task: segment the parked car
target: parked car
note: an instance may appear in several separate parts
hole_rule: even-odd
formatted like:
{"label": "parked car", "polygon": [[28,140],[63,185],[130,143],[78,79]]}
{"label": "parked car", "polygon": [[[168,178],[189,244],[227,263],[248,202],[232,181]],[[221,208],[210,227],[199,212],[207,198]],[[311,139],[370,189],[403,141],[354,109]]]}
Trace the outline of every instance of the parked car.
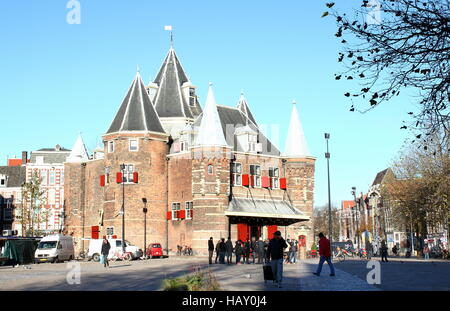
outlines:
{"label": "parked car", "polygon": [[74,260],[74,247],[73,240],[71,236],[56,235],[51,235],[42,238],[39,243],[34,255],[35,259],[35,263],[48,262],[55,262],[69,260]]}
{"label": "parked car", "polygon": [[159,258],[163,257],[163,252],[162,247],[160,243],[151,243],[147,248],[146,253],[149,258],[153,258],[157,257]]}
{"label": "parked car", "polygon": [[[100,260],[101,250],[103,239],[89,239],[89,246],[87,254],[87,258],[94,261],[98,262]],[[108,259],[111,259],[117,251],[122,251],[122,239],[108,239],[111,246],[108,257]],[[142,250],[125,240],[125,251],[131,253],[132,259],[136,259],[140,258],[143,254]]]}

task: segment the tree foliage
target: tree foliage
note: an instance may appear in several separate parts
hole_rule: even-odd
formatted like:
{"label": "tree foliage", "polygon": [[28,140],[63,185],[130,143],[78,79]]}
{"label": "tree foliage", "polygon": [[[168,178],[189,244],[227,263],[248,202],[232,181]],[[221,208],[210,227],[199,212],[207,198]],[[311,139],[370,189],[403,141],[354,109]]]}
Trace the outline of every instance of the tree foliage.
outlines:
{"label": "tree foliage", "polygon": [[[364,113],[400,94],[407,89],[416,90],[418,111],[407,113],[413,117],[412,121],[404,124],[401,128],[405,129],[409,127],[415,131],[422,146],[428,145],[428,136],[438,133],[444,133],[443,139],[447,141],[449,132],[450,70],[450,1],[437,0],[363,0],[360,8],[354,10],[354,16],[350,17],[334,9],[334,3],[326,3],[327,10],[322,16],[335,16],[338,29],[335,36],[342,39],[343,51],[339,53],[337,61],[343,63],[345,71],[335,75],[335,79],[358,80],[362,88],[354,91],[345,91],[344,96],[351,98],[352,104],[350,110]],[[362,109],[360,103],[353,103],[359,98],[363,102]]]}
{"label": "tree foliage", "polygon": [[23,232],[29,235],[33,236],[36,232],[36,224],[38,230],[42,217],[47,218],[49,215],[49,211],[45,210],[43,202],[45,191],[42,190],[41,184],[42,182],[37,172],[35,171],[32,176],[30,182],[25,182],[22,186],[22,205],[21,210],[18,217],[22,224],[22,228]]}
{"label": "tree foliage", "polygon": [[436,143],[425,150],[409,145],[400,155],[398,160],[392,165],[392,169],[396,177],[384,184],[382,188],[383,195],[389,200],[395,220],[399,224],[405,229],[409,230],[412,226],[414,231],[418,234],[424,235],[431,232],[439,231],[445,228],[450,209],[450,160],[448,147]]}
{"label": "tree foliage", "polygon": [[[321,231],[327,236],[329,236],[329,225],[328,221],[329,217],[328,206],[315,207],[313,212],[314,226],[314,235],[317,236]],[[332,227],[333,235],[332,239],[336,242],[339,238],[339,219],[337,211],[337,208],[332,206],[331,210],[332,220]]]}

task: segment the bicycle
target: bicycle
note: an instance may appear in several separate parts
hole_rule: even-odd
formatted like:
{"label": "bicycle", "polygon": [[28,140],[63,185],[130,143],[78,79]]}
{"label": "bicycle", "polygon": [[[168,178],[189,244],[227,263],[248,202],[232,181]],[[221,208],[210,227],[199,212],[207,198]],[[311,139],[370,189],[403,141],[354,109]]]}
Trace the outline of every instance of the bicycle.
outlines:
{"label": "bicycle", "polygon": [[335,259],[336,259],[340,262],[344,261],[345,259],[345,255],[342,251],[342,250],[338,248],[337,253],[333,252],[334,258]]}
{"label": "bicycle", "polygon": [[119,259],[119,260],[126,261],[130,261],[132,260],[132,256],[131,252],[125,252],[125,253],[121,251],[116,251],[118,252],[115,252],[113,256],[112,256],[110,260],[113,262],[114,262]]}

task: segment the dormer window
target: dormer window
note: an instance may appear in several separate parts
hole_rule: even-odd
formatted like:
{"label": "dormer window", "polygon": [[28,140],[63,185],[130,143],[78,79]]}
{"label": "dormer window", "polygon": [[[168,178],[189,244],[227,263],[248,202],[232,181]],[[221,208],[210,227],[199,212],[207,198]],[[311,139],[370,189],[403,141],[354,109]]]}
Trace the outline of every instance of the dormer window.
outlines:
{"label": "dormer window", "polygon": [[8,176],[4,175],[0,175],[0,187],[7,187],[7,182]]}
{"label": "dormer window", "polygon": [[189,88],[189,105],[191,106],[195,106],[196,101],[195,92],[195,88]]}

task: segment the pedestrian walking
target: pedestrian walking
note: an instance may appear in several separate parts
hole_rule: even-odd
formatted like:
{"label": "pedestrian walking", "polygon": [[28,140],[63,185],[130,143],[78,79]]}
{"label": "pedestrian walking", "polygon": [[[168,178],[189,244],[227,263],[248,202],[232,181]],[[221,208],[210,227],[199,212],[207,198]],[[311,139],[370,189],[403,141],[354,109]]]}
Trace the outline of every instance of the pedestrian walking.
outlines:
{"label": "pedestrian walking", "polygon": [[216,245],[215,248],[216,255],[215,260],[216,265],[219,258],[219,252],[220,252],[219,250],[220,240],[219,240]]}
{"label": "pedestrian walking", "polygon": [[287,242],[289,246],[287,261],[287,263],[292,264],[293,262],[294,246],[293,241],[290,239],[289,238]]}
{"label": "pedestrian walking", "polygon": [[265,256],[265,242],[260,239],[258,239],[256,243],[256,249],[258,257],[258,264],[262,264],[264,260]]}
{"label": "pedestrian walking", "polygon": [[215,247],[214,249],[213,237],[209,237],[211,238],[208,240],[208,244],[209,260],[209,264],[212,264],[212,259],[214,251]]}
{"label": "pedestrian walking", "polygon": [[425,244],[424,248],[423,249],[424,259],[427,260],[429,259],[429,256],[430,250],[428,246],[428,244]]}
{"label": "pedestrian walking", "polygon": [[221,238],[221,241],[219,243],[219,263],[221,264],[225,264],[226,247],[225,240],[224,238]]}
{"label": "pedestrian walking", "polygon": [[295,264],[297,262],[298,250],[298,242],[297,240],[293,240],[293,244],[292,248],[293,246],[292,255],[292,259],[291,263]]}
{"label": "pedestrian walking", "polygon": [[109,267],[108,257],[111,246],[109,242],[104,235],[103,240],[103,241],[101,249],[101,261],[99,262],[103,263],[104,267]]}
{"label": "pedestrian walking", "polygon": [[380,250],[381,261],[384,262],[388,262],[387,257],[388,253],[388,249],[387,245],[386,240],[382,240]]}
{"label": "pedestrian walking", "polygon": [[275,281],[277,282],[279,288],[281,288],[283,269],[283,255],[284,249],[288,247],[287,242],[282,238],[280,230],[274,233],[274,238],[269,241],[267,255],[267,260],[271,262],[272,269]]}
{"label": "pedestrian walking", "polygon": [[330,276],[335,276],[335,270],[331,260],[331,249],[330,242],[325,236],[322,232],[318,234],[319,238],[319,252],[320,258],[318,267],[316,272],[312,273],[315,275],[319,277],[322,270],[323,265],[325,261],[327,262],[330,269]]}
{"label": "pedestrian walking", "polygon": [[232,263],[233,245],[232,240],[231,242],[231,237],[228,237],[228,238],[225,244],[226,248],[226,254],[227,264],[231,264]]}
{"label": "pedestrian walking", "polygon": [[236,263],[236,264],[240,264],[240,262],[243,252],[243,250],[240,239],[239,241],[236,241],[235,247]]}

